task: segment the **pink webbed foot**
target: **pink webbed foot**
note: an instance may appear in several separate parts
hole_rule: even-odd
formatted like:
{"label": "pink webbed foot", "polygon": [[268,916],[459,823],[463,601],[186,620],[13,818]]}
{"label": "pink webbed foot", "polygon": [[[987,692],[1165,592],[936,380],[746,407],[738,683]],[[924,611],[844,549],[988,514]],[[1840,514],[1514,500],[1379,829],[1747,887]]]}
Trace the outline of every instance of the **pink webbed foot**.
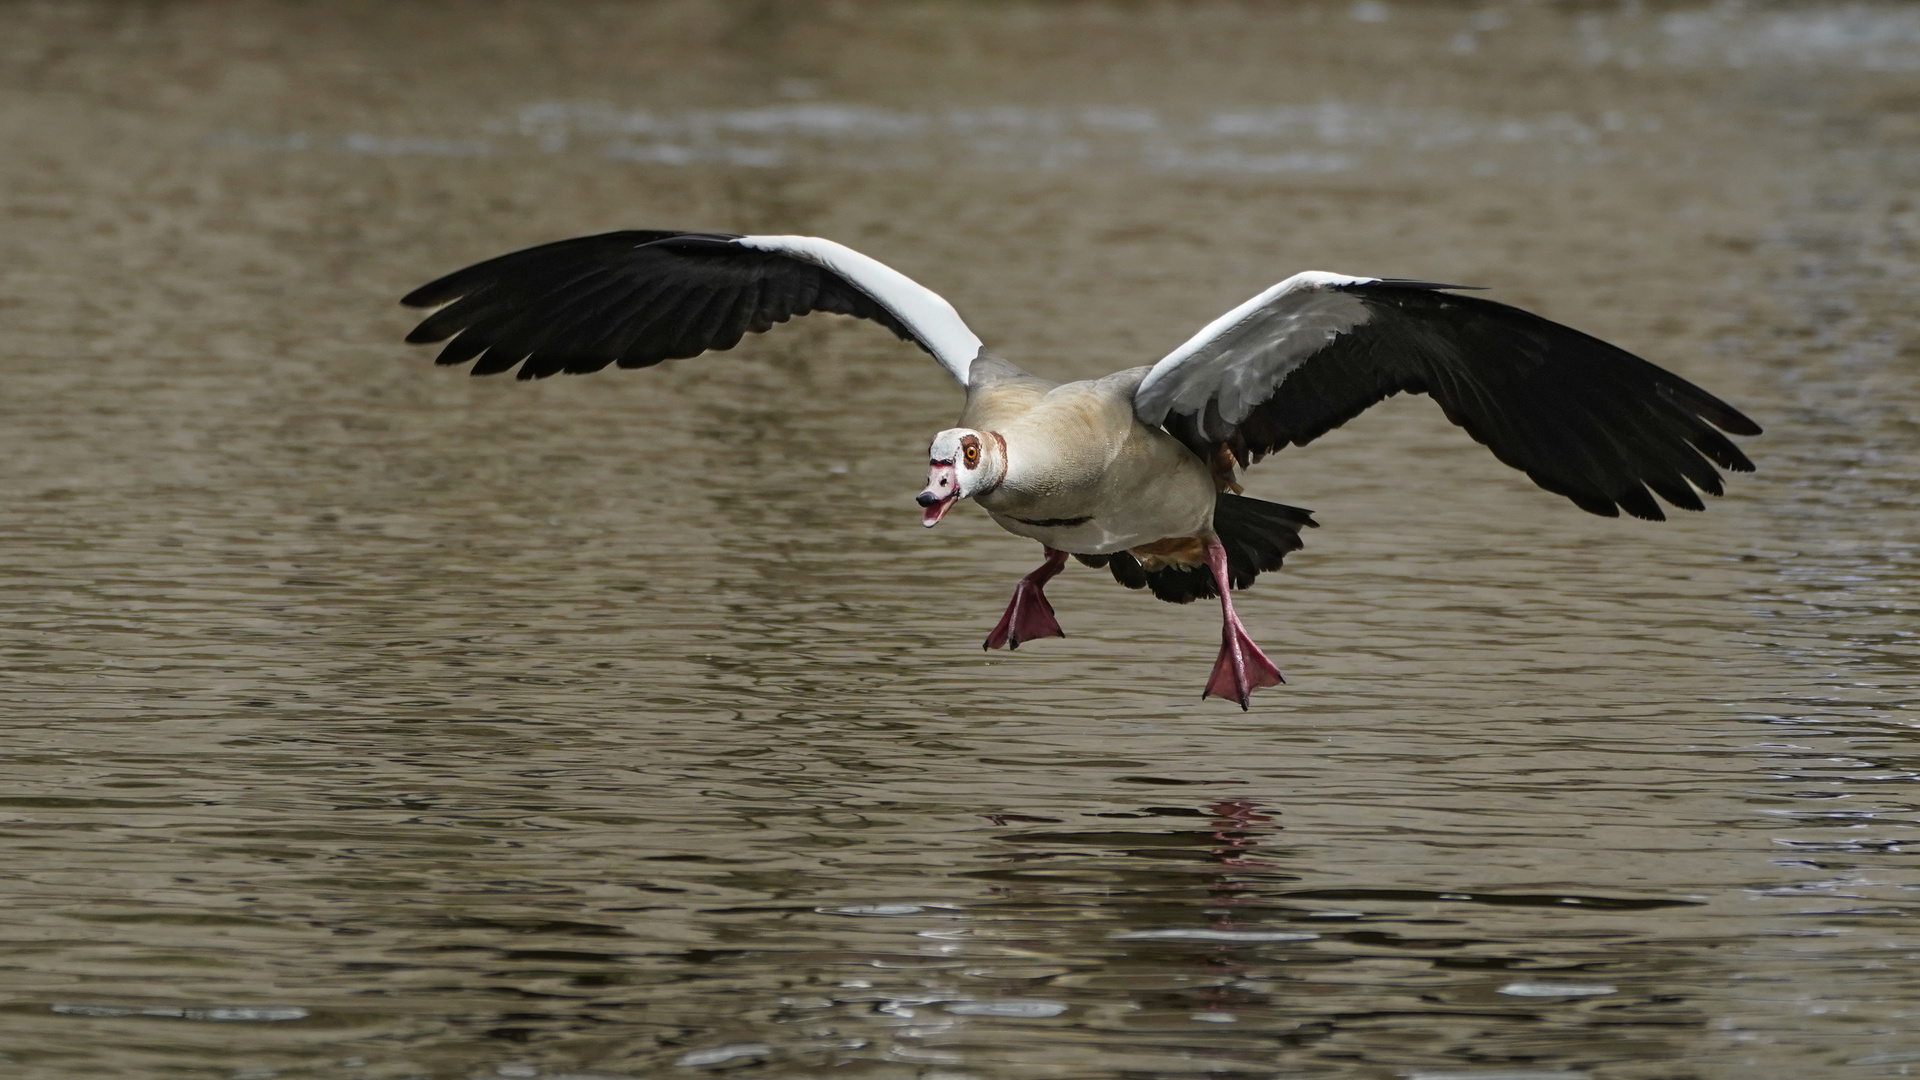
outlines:
{"label": "pink webbed foot", "polygon": [[1065,637],[1054,616],[1053,610],[1043,591],[1044,584],[1064,568],[1066,554],[1046,548],[1047,562],[1021,579],[1003,615],[983,644],[983,649],[1009,648],[1016,649],[1023,642],[1049,637]]}
{"label": "pink webbed foot", "polygon": [[983,644],[984,649],[1006,648],[1015,649],[1023,642],[1048,637],[1065,637],[1055,618],[1050,604],[1039,586],[1031,585],[1023,578],[1004,614]]}
{"label": "pink webbed foot", "polygon": [[1210,537],[1206,540],[1208,564],[1213,573],[1222,604],[1223,626],[1222,647],[1202,697],[1217,696],[1235,701],[1246,711],[1250,708],[1250,698],[1253,690],[1285,683],[1281,673],[1249,636],[1234,610],[1231,598],[1229,569],[1226,551],[1218,539]]}
{"label": "pink webbed foot", "polygon": [[1285,680],[1277,668],[1245,631],[1236,617],[1230,617],[1230,621],[1223,629],[1222,647],[1202,697],[1216,696],[1235,701],[1245,710],[1249,709],[1251,693],[1255,690],[1283,684]]}

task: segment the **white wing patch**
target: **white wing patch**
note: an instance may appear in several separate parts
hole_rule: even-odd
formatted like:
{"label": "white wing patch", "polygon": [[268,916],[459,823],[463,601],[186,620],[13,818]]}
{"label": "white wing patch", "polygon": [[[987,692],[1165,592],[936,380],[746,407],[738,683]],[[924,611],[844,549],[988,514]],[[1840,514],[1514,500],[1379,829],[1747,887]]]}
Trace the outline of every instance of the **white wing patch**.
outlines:
{"label": "white wing patch", "polygon": [[1154,365],[1135,393],[1136,413],[1146,423],[1159,425],[1171,410],[1198,415],[1216,397],[1223,421],[1236,425],[1276,392],[1288,374],[1337,336],[1367,321],[1369,312],[1358,296],[1328,289],[1332,286],[1369,284],[1381,279],[1309,270],[1287,278],[1217,318]]}
{"label": "white wing patch", "polygon": [[970,366],[982,349],[982,342],[967,326],[952,305],[941,296],[881,262],[832,241],[816,237],[785,235],[781,236],[744,236],[731,241],[746,248],[783,254],[817,265],[843,278],[889,310],[932,352],[935,358],[963,385],[967,385]]}

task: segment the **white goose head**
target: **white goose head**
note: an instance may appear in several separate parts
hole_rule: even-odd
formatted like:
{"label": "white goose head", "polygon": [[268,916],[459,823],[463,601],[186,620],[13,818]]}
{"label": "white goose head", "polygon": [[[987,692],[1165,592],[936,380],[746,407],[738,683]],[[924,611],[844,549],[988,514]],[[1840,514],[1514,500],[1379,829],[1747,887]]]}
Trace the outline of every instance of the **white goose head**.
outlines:
{"label": "white goose head", "polygon": [[934,436],[929,451],[929,473],[927,486],[917,495],[917,502],[924,508],[923,523],[928,528],[938,523],[958,500],[977,496],[998,486],[1006,474],[1005,442],[998,434],[965,428],[943,430]]}

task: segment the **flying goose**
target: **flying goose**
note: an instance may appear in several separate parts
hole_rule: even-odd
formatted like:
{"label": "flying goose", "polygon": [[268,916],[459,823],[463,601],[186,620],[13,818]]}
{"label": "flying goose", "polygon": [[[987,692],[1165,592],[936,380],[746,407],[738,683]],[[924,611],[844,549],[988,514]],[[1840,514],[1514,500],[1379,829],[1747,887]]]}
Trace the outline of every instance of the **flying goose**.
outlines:
{"label": "flying goose", "polygon": [[474,376],[518,369],[518,379],[651,365],[735,346],[744,335],[816,310],[873,320],[929,353],[965,390],[959,423],[931,439],[928,483],[916,498],[932,528],[962,499],[973,499],[1006,531],[1042,543],[1044,563],[1022,579],[984,647],[998,648],[1063,634],[1043,590],[1069,556],[1175,604],[1218,596],[1223,611],[1223,644],[1201,698],[1216,694],[1248,707],[1252,691],[1285,681],[1236,616],[1231,596],[1301,547],[1300,529],[1318,525],[1306,510],[1242,496],[1235,472],[1288,445],[1304,445],[1396,392],[1430,394],[1452,422],[1540,486],[1597,515],[1664,519],[1653,493],[1679,508],[1702,510],[1699,493],[1723,494],[1719,467],[1744,472],[1754,465],[1724,434],[1759,435],[1756,423],[1699,387],[1608,343],[1511,306],[1459,293],[1468,286],[1310,271],[1291,276],[1221,316],[1157,362],[1087,381],[1058,384],[1035,377],[987,350],[946,300],[891,268],[826,238],[672,231],[621,231],[559,241],[500,256],[444,276],[409,293],[401,303],[435,310],[406,337],[409,343],[447,342],[437,364],[472,364]]}

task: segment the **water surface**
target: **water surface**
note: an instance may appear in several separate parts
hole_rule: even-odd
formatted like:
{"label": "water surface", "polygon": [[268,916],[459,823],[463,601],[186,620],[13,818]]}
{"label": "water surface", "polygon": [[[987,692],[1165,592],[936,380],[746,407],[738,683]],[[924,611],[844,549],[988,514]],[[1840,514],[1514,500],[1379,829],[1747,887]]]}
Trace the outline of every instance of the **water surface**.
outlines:
{"label": "water surface", "polygon": [[[884,4],[7,5],[0,54],[0,340],[1,566],[0,1061],[27,1077],[650,1076],[1572,1078],[1895,1076],[1920,1067],[1915,872],[1916,570],[1920,26],[1905,6],[1386,5],[1353,6]],[[1037,552],[966,509],[928,533],[913,506],[926,436],[953,421],[959,397],[927,358],[869,325],[817,316],[707,359],[526,385],[432,368],[393,299],[430,276],[515,246],[620,226],[826,234],[877,256],[947,295],[997,351],[1058,379],[1150,362],[1244,297],[1304,267],[1468,282],[1634,349],[1731,399],[1769,429],[1728,498],[1663,525],[1587,517],[1491,460],[1421,399],[1396,401],[1251,473],[1251,493],[1315,509],[1325,527],[1240,606],[1291,682],[1246,712],[1197,698],[1218,640],[1215,608],[1165,606],[1076,567],[1051,589],[1068,638],[987,656],[978,645]]]}

